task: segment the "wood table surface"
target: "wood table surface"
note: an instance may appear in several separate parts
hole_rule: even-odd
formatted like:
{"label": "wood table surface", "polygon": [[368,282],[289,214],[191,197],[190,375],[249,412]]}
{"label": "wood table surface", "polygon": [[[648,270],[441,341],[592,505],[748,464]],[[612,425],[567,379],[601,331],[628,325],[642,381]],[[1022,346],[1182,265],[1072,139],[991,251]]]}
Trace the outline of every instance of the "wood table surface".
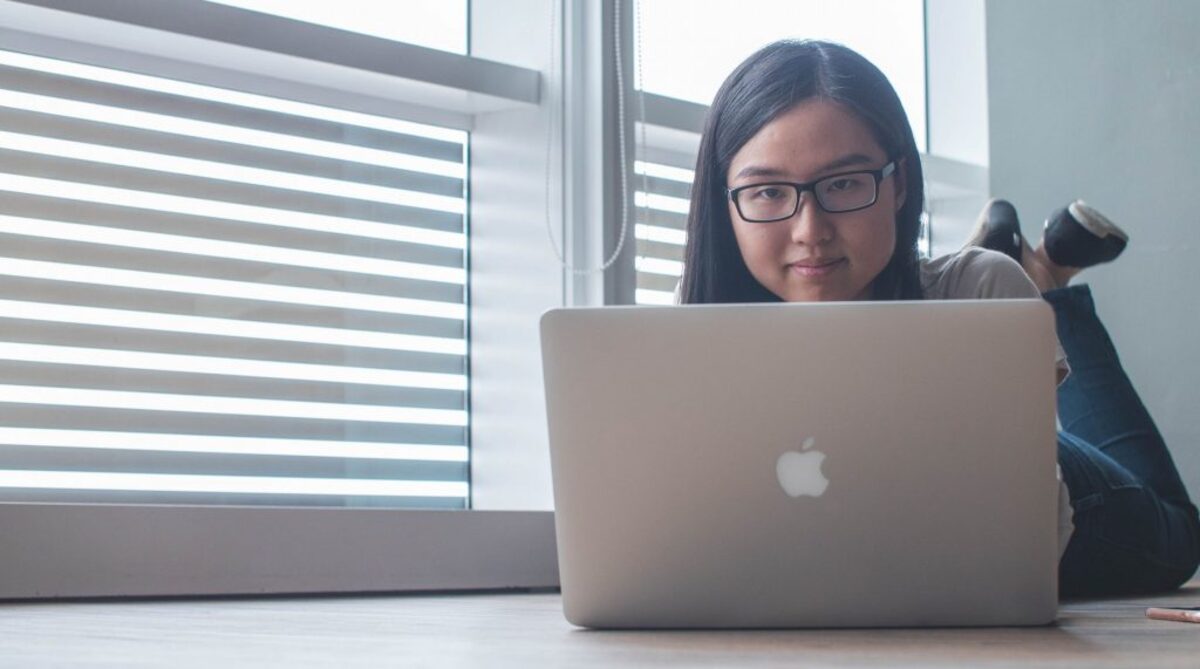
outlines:
{"label": "wood table surface", "polygon": [[558,593],[419,594],[395,595],[0,603],[0,667],[171,667],[285,666],[290,667],[464,666],[481,667],[735,666],[770,667],[1182,667],[1200,669],[1200,625],[1152,620],[1144,616],[1147,606],[1200,606],[1200,579],[1172,594],[1152,597],[1062,602],[1057,625],[1038,628],[736,631],[590,631],[572,627],[563,617]]}

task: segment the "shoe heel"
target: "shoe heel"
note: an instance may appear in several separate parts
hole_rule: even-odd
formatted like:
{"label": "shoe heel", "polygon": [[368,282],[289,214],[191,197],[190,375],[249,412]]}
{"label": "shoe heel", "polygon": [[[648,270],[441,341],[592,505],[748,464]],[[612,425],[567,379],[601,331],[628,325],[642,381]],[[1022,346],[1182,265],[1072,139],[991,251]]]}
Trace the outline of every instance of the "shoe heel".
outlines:
{"label": "shoe heel", "polygon": [[1044,228],[1042,244],[1050,260],[1057,265],[1064,267],[1084,268],[1114,260],[1125,250],[1130,237],[1120,227],[1081,200],[1077,200],[1051,213]]}
{"label": "shoe heel", "polygon": [[1081,200],[1076,200],[1067,206],[1069,213],[1080,225],[1099,238],[1114,236],[1127,243],[1130,236],[1120,227],[1098,211]]}

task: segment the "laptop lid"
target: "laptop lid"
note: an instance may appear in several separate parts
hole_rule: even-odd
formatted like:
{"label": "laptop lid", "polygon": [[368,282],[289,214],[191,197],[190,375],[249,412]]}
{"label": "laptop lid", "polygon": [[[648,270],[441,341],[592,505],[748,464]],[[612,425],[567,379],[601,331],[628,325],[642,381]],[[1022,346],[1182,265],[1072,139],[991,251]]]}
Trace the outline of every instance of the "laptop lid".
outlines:
{"label": "laptop lid", "polygon": [[1054,620],[1057,603],[1054,326],[1052,310],[1039,299],[555,309],[542,316],[541,332],[560,571],[565,616],[575,624],[594,627],[807,627],[1005,625],[1044,624]]}

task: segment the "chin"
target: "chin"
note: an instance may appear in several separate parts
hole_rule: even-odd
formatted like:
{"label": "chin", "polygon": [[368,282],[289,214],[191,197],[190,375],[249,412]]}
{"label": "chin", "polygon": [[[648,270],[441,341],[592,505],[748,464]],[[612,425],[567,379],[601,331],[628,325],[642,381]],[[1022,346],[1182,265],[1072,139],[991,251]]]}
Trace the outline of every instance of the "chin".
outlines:
{"label": "chin", "polygon": [[795,290],[788,291],[780,297],[788,302],[800,303],[809,302],[820,302],[849,301],[853,299],[847,291],[835,289],[823,289],[819,288],[815,289]]}

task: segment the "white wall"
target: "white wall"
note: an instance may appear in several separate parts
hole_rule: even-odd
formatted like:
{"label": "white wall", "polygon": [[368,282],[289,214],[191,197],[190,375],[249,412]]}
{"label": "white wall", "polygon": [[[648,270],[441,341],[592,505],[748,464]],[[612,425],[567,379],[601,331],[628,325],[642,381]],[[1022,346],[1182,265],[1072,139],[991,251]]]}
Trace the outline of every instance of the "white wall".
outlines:
{"label": "white wall", "polygon": [[987,166],[989,162],[985,24],[985,0],[926,0],[927,65],[929,153],[935,155],[979,166]]}
{"label": "white wall", "polygon": [[987,200],[987,167],[989,162],[987,77],[984,0],[926,0],[926,36],[929,157],[924,161],[927,183],[927,208],[931,217],[932,251],[935,256],[957,251],[970,233],[979,212]]}
{"label": "white wall", "polygon": [[1035,244],[1045,215],[1073,198],[1083,197],[1131,232],[1132,244],[1115,264],[1088,270],[1082,278],[1092,284],[1100,313],[1110,330],[1131,377],[1168,441],[1193,498],[1200,497],[1200,351],[1196,350],[1200,320],[1200,209],[1197,205],[1200,178],[1200,2],[1169,0],[989,0],[987,4],[987,53],[990,131],[990,174],[992,194],[1012,199],[1021,215],[1025,232]]}

